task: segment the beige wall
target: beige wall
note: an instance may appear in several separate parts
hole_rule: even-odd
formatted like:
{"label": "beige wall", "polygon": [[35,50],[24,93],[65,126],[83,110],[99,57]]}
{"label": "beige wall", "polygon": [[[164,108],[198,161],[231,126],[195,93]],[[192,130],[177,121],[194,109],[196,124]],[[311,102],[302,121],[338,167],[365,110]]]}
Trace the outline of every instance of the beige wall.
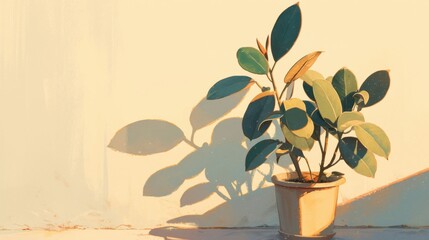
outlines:
{"label": "beige wall", "polygon": [[[216,194],[193,205],[180,207],[180,199],[185,190],[206,180],[203,173],[186,181],[173,193],[163,197],[142,196],[143,187],[150,176],[165,167],[177,164],[194,149],[183,143],[168,152],[147,156],[133,156],[114,151],[106,147],[117,130],[129,123],[143,119],[163,119],[175,124],[189,137],[193,129],[188,121],[192,110],[216,81],[229,75],[244,74],[236,62],[235,52],[241,46],[254,46],[256,37],[264,40],[280,12],[294,2],[282,1],[107,1],[23,1],[17,0],[0,2],[0,107],[2,111],[0,124],[0,227],[11,228],[82,225],[91,227],[127,224],[137,228],[164,225],[168,220],[189,215],[200,215],[214,208],[219,211],[198,220],[203,225],[236,226],[275,225],[277,222],[271,194],[265,196],[263,192],[247,201],[238,201],[216,208],[225,201]],[[391,89],[384,101],[365,112],[367,120],[381,125],[390,137],[392,144],[392,153],[389,161],[380,159],[376,179],[370,179],[359,176],[342,163],[337,170],[346,172],[348,184],[341,186],[340,202],[357,196],[428,167],[429,163],[425,155],[429,110],[426,106],[428,82],[426,77],[429,35],[425,32],[428,15],[429,3],[423,0],[405,1],[330,1],[302,1],[300,5],[303,12],[303,27],[296,45],[277,67],[279,80],[289,66],[301,56],[315,50],[325,51],[313,68],[328,76],[345,65],[354,71],[360,82],[373,72],[380,69],[391,69]],[[214,124],[198,131],[195,137],[196,144],[210,143]],[[238,107],[224,118],[242,116],[249,100],[257,92],[253,88]],[[231,172],[225,163],[225,174],[242,174],[239,170]]]}

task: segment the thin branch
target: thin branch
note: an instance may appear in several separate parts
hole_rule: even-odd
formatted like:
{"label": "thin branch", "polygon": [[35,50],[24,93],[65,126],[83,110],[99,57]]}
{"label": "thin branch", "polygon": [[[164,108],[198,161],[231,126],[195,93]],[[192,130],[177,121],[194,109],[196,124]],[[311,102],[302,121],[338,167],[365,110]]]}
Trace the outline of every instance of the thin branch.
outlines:
{"label": "thin branch", "polygon": [[309,170],[311,181],[313,181],[314,183],[312,171],[310,166],[309,163],[308,159],[304,156],[305,161]]}
{"label": "thin branch", "polygon": [[262,86],[257,82],[258,81],[253,80],[253,81],[261,90],[262,92],[263,90]]}
{"label": "thin branch", "polygon": [[284,93],[291,84],[292,83],[287,83],[283,89],[280,95],[280,99],[281,99]]}
{"label": "thin branch", "polygon": [[329,134],[327,130],[325,136],[324,149],[322,155],[322,159],[321,163],[320,168],[318,179],[318,182],[320,182],[322,178],[323,172],[325,169],[325,160],[328,147],[329,138]]}
{"label": "thin branch", "polygon": [[341,139],[342,135],[342,133],[340,133],[336,136],[338,136],[338,142],[334,151],[334,153],[328,165],[328,166],[325,167],[325,169],[329,168],[329,167],[333,166],[333,163],[336,157],[336,155],[339,149]]}

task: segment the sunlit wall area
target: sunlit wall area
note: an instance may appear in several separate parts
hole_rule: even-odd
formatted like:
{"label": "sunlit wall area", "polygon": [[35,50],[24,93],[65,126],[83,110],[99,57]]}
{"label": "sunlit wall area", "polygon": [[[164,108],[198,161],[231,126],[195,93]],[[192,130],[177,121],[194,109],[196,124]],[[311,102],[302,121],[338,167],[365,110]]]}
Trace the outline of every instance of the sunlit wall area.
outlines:
{"label": "sunlit wall area", "polygon": [[[278,166],[273,159],[253,174],[244,171],[244,160],[247,150],[256,142],[250,142],[242,136],[241,119],[248,104],[258,91],[256,86],[225,99],[213,102],[204,100],[209,88],[219,80],[234,75],[247,75],[237,62],[236,50],[248,46],[256,47],[256,38],[264,42],[279,14],[295,2],[287,1],[192,1],[41,1],[1,1],[0,6],[0,104],[2,111],[0,134],[0,228],[111,227],[147,228],[172,224],[183,224],[187,226],[230,227],[272,226],[278,224],[273,188],[269,180],[272,173],[292,170],[290,162],[285,157]],[[368,223],[379,226],[401,225],[424,226],[429,224],[423,201],[409,207],[407,198],[429,199],[424,187],[429,162],[425,154],[429,109],[425,104],[429,84],[426,78],[429,35],[425,29],[429,4],[424,0],[406,1],[312,1],[304,0],[299,3],[303,17],[301,33],[291,51],[277,64],[275,77],[280,84],[288,69],[302,56],[317,50],[324,51],[312,68],[329,77],[342,67],[351,68],[360,83],[377,70],[390,70],[391,84],[386,98],[374,107],[365,109],[366,120],[381,125],[391,139],[392,151],[388,161],[378,158],[378,168],[375,179],[360,176],[342,162],[336,170],[346,174],[347,183],[340,187],[338,225],[360,225]],[[356,215],[360,207],[375,210],[370,222]],[[320,152],[313,151],[307,154],[311,165],[316,169]],[[295,96],[306,97],[299,79],[295,87]],[[132,144],[139,141],[153,142],[157,146],[144,148]],[[263,76],[249,75],[266,87],[270,84]],[[356,198],[384,186],[380,193]],[[267,134],[275,137],[277,133],[272,128]],[[414,212],[419,216],[409,216],[406,212]],[[403,179],[420,171],[419,175]],[[125,128],[133,123],[134,128]],[[399,212],[392,215],[391,209]]]}

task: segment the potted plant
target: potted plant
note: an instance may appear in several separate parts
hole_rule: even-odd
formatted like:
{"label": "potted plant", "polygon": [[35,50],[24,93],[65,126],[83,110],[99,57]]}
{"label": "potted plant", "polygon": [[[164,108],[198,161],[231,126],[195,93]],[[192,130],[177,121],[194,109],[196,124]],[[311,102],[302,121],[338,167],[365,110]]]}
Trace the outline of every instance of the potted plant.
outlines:
{"label": "potted plant", "polygon": [[[207,99],[211,100],[223,98],[252,86],[257,86],[261,91],[250,103],[243,116],[242,131],[249,140],[258,141],[248,152],[245,161],[245,171],[254,170],[265,162],[270,155],[276,154],[277,162],[281,156],[288,155],[295,169],[294,173],[285,173],[273,176],[272,180],[275,185],[280,225],[280,233],[289,239],[330,239],[334,236],[333,227],[339,187],[345,180],[340,172],[327,172],[342,160],[358,173],[368,177],[374,177],[377,167],[375,155],[388,158],[390,151],[390,142],[384,131],[376,125],[365,120],[362,110],[373,105],[383,99],[387,92],[390,82],[389,72],[382,70],[371,74],[359,88],[355,75],[347,68],[340,69],[331,77],[325,78],[317,72],[309,70],[322,52],[318,51],[306,55],[296,62],[284,76],[283,87],[279,88],[273,74],[277,63],[293,46],[299,34],[301,26],[301,11],[298,3],[291,6],[281,13],[264,45],[257,39],[257,48],[249,47],[240,48],[237,52],[238,64],[248,72],[266,77],[271,86],[266,88],[250,76],[233,76],[220,80],[208,91]],[[278,121],[283,135],[283,139],[259,139],[267,130],[274,121]],[[317,159],[307,159],[306,152],[315,146],[320,149],[319,169],[315,172],[311,170],[309,162]],[[292,98],[294,85],[299,79],[303,79],[303,88],[309,99]],[[332,155],[328,154],[328,147],[330,140],[336,143]],[[308,171],[302,171],[304,161]],[[272,58],[268,53],[271,48]]]}

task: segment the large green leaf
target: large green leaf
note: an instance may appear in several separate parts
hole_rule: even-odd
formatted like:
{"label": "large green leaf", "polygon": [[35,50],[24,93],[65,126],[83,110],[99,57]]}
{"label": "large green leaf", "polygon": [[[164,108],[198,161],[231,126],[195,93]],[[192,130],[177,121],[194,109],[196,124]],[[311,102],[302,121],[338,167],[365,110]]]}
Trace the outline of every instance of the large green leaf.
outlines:
{"label": "large green leaf", "polygon": [[266,118],[269,114],[273,113],[275,102],[274,92],[270,91],[266,91],[268,92],[263,92],[259,94],[252,100],[247,109],[244,115],[242,123],[243,134],[251,140],[255,139],[259,137],[267,130],[271,123],[271,120],[259,126]]}
{"label": "large green leaf", "polygon": [[284,79],[285,84],[295,80],[299,78],[308,71],[310,67],[314,64],[317,59],[322,52],[318,51],[311,53],[303,57],[293,65],[286,75]]}
{"label": "large green leaf", "polygon": [[268,72],[268,67],[269,69],[268,63],[266,59],[261,53],[261,52],[254,48],[250,47],[242,47],[244,48],[240,48],[237,52],[237,57],[239,64],[243,69],[252,73],[259,74],[267,74]]}
{"label": "large green leaf", "polygon": [[342,156],[347,164],[349,166],[356,171],[356,172],[365,176],[374,178],[377,168],[377,163],[373,153],[369,152],[359,141],[356,137],[346,137],[341,139],[339,148]]}
{"label": "large green leaf", "polygon": [[245,170],[247,171],[252,170],[258,167],[263,164],[272,153],[274,153],[277,148],[277,147],[282,143],[277,140],[269,139],[265,139],[267,140],[263,140],[252,147],[247,154],[245,162]]}
{"label": "large green leaf", "polygon": [[282,118],[282,122],[287,126],[289,130],[291,130],[293,134],[297,135],[299,137],[310,138],[314,130],[314,126],[311,118],[307,115],[305,103],[300,99],[296,98],[292,98],[284,101],[281,106],[283,112],[284,110],[284,115]]}
{"label": "large green leaf", "polygon": [[343,132],[350,127],[363,123],[365,120],[363,114],[359,112],[343,112],[338,119],[337,123],[337,127],[338,131]]}
{"label": "large green leaf", "polygon": [[210,100],[220,99],[228,96],[247,88],[253,84],[254,82],[250,77],[244,76],[233,76],[226,78],[219,81],[214,85],[210,88],[206,98]]}
{"label": "large green leaf", "polygon": [[343,111],[351,111],[353,107],[354,103],[353,95],[358,89],[356,78],[354,74],[348,69],[346,68],[342,68],[335,74],[332,80],[332,84],[334,88],[338,94],[342,103]]}
{"label": "large green leaf", "polygon": [[282,124],[281,127],[283,133],[287,141],[297,148],[301,149],[302,150],[311,150],[314,144],[314,139],[312,138],[306,138],[297,136],[290,131],[285,124]]}
{"label": "large green leaf", "polygon": [[367,91],[369,95],[369,99],[367,103],[364,107],[368,107],[373,105],[377,103],[382,100],[385,96],[389,88],[390,84],[390,79],[389,72],[384,70],[382,70],[374,73],[369,76],[364,82],[361,86],[359,90],[361,91],[363,90]]}
{"label": "large green leaf", "polygon": [[353,128],[359,141],[368,149],[372,152],[387,159],[390,153],[391,148],[389,139],[385,132],[381,128],[374,124],[370,123],[363,123],[354,126]]}
{"label": "large green leaf", "polygon": [[291,49],[298,37],[301,27],[301,11],[297,2],[297,4],[291,6],[281,13],[276,22],[273,28],[271,35],[271,45],[272,53],[273,57],[276,62],[286,54]]}
{"label": "large green leaf", "polygon": [[315,80],[313,83],[313,91],[317,105],[319,109],[321,116],[325,119],[329,120],[331,124],[335,124],[336,120],[342,112],[342,107],[340,99],[337,93],[330,82],[325,80]]}
{"label": "large green leaf", "polygon": [[175,125],[169,122],[162,120],[141,120],[127,125],[118,131],[114,136],[108,146],[108,147],[121,152],[139,155],[148,155],[168,151],[177,145],[185,139],[183,131]]}

